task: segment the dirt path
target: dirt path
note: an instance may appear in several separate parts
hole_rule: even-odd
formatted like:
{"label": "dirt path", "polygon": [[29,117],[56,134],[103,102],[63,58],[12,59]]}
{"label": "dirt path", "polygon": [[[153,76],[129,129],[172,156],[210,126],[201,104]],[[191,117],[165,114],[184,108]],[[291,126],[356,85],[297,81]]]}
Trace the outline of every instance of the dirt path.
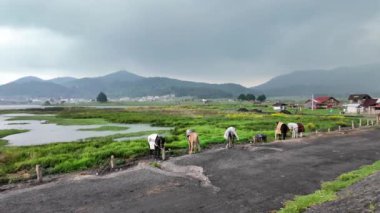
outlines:
{"label": "dirt path", "polygon": [[280,208],[283,202],[298,194],[308,194],[319,188],[320,182],[333,179],[342,173],[356,169],[362,165],[369,164],[380,159],[380,130],[352,132],[348,135],[332,136],[306,139],[301,142],[283,143],[275,143],[255,146],[251,145],[241,145],[229,150],[220,148],[206,151],[200,154],[175,158],[163,163],[161,170],[142,164],[130,170],[111,174],[103,177],[90,176],[84,177],[67,177],[55,182],[26,189],[5,192],[0,195],[0,212],[150,212],[267,212]]}

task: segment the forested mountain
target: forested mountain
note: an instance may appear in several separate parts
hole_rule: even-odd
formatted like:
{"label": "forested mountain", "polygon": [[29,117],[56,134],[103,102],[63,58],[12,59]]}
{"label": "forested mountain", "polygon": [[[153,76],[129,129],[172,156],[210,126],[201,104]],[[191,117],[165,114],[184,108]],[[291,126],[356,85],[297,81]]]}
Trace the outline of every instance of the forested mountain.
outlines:
{"label": "forested mountain", "polygon": [[151,77],[147,78],[125,71],[119,71],[111,74],[99,77],[78,79],[70,77],[65,77],[48,80],[44,80],[34,77],[26,77],[9,83],[4,85],[0,86],[0,97],[14,97],[25,98],[48,97],[59,97],[94,98],[101,91],[105,92],[110,98],[130,97],[157,96],[170,94],[174,94],[178,97],[185,96],[191,96],[201,98],[232,98],[241,93],[252,93],[252,89],[247,88],[237,84],[214,84],[185,81],[161,77]]}

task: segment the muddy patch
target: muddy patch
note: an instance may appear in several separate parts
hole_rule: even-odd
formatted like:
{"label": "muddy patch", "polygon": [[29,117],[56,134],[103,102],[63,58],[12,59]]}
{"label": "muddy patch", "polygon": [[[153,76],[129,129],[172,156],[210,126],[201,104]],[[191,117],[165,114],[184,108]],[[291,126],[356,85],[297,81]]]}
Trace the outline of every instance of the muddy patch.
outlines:
{"label": "muddy patch", "polygon": [[178,182],[170,182],[168,183],[167,183],[163,185],[161,185],[155,186],[146,191],[145,194],[149,196],[151,195],[163,193],[163,192],[167,191],[172,188],[179,187],[183,186],[184,185]]}
{"label": "muddy patch", "polygon": [[171,162],[162,162],[164,163],[160,164],[160,169],[158,168],[154,168],[150,166],[146,165],[142,167],[146,167],[145,168],[155,172],[169,176],[181,177],[194,179],[200,182],[200,185],[203,187],[211,188],[215,194],[220,191],[220,188],[213,185],[209,179],[204,173],[204,169],[201,167],[192,165],[184,166],[177,165]]}

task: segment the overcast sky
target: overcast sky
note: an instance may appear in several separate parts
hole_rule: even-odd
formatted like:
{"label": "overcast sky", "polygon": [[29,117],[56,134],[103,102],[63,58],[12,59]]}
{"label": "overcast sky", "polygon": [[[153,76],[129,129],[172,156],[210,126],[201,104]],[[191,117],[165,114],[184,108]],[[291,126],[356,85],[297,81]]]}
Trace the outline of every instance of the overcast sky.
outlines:
{"label": "overcast sky", "polygon": [[7,82],[26,75],[33,75],[47,79],[59,76],[72,76],[77,77],[102,75],[119,70],[126,70],[144,76],[162,76],[189,80],[209,82],[236,82],[250,87],[263,82],[274,76],[295,70],[320,69],[380,62],[380,1],[332,0],[180,0],[0,0],[0,84]]}

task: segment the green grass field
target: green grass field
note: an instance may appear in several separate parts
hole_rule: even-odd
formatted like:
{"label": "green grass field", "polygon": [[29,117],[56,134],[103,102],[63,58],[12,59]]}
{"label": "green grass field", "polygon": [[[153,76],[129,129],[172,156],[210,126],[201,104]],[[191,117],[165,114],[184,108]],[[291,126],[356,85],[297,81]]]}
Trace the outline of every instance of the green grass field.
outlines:
{"label": "green grass field", "polygon": [[[185,153],[187,146],[185,135],[186,129],[193,129],[199,133],[202,147],[206,147],[212,144],[224,143],[223,135],[226,128],[230,126],[236,127],[240,138],[240,142],[248,142],[255,134],[262,133],[268,136],[269,141],[274,140],[275,121],[304,123],[307,132],[318,130],[326,132],[329,127],[333,130],[341,126],[350,126],[353,119],[358,124],[358,117],[347,117],[339,114],[339,110],[319,110],[315,111],[307,110],[298,111],[290,110],[293,114],[289,115],[274,112],[269,106],[255,105],[248,102],[214,102],[208,105],[190,102],[186,104],[166,105],[131,106],[123,109],[67,108],[50,108],[45,110],[47,114],[57,114],[53,116],[44,116],[44,110],[21,110],[25,113],[39,113],[35,116],[18,117],[11,120],[46,120],[51,123],[56,123],[60,125],[82,125],[95,124],[100,125],[114,123],[143,123],[173,128],[169,131],[160,132],[166,135],[167,142],[166,147],[173,152]],[[149,134],[153,132],[141,132],[128,134],[116,134],[112,136],[92,138],[78,142],[60,143],[21,147],[4,146],[4,141],[0,147],[0,182],[4,183],[26,179],[16,174],[23,173],[33,174],[35,165],[40,164],[47,174],[51,174],[75,171],[98,167],[108,160],[112,154],[123,162],[148,154],[148,143],[143,139],[121,142],[113,142],[115,138],[139,136]],[[244,112],[237,112],[239,108],[262,110],[262,113]],[[98,131],[114,129],[114,127],[100,127]]]}

